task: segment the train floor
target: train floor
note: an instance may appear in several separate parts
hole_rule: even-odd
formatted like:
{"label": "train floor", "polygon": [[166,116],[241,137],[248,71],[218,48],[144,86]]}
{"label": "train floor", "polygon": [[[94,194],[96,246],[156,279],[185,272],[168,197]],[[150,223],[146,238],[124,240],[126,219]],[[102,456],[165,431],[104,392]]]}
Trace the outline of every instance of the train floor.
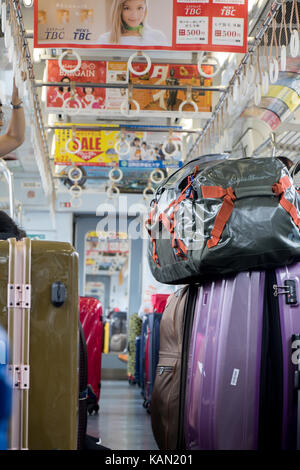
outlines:
{"label": "train floor", "polygon": [[98,415],[92,415],[88,417],[87,433],[92,436],[101,438],[101,445],[112,450],[157,450],[158,448],[154,439],[151,427],[151,418],[142,405],[143,401],[139,387],[131,385],[125,380],[102,380],[101,387],[101,394],[99,403],[100,409]]}

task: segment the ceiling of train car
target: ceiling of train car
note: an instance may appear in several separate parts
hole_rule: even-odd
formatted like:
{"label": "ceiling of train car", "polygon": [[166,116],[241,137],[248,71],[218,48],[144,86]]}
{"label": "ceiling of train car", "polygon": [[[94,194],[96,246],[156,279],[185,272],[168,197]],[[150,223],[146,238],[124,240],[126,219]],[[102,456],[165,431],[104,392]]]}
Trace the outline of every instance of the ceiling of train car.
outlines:
{"label": "ceiling of train car", "polygon": [[[217,57],[221,65],[221,71],[213,80],[213,85],[221,90],[212,93],[212,115],[200,113],[192,121],[186,112],[184,117],[177,115],[170,117],[158,116],[152,117],[125,117],[119,112],[112,116],[78,114],[74,116],[49,113],[45,105],[45,87],[32,87],[37,96],[41,122],[47,142],[45,155],[37,151],[36,138],[33,133],[32,101],[26,99],[25,91],[26,139],[22,146],[6,158],[8,166],[17,177],[34,176],[41,179],[41,183],[49,197],[52,192],[69,191],[70,181],[60,178],[63,167],[54,166],[54,153],[53,149],[54,131],[48,128],[58,122],[62,125],[75,123],[103,125],[160,126],[181,126],[187,133],[181,133],[188,139],[185,143],[186,159],[196,155],[205,140],[205,133],[200,131],[210,127],[209,123],[218,107],[224,91],[231,82],[245,55],[229,53],[213,53],[208,56],[208,63],[214,64],[213,57]],[[297,128],[298,119],[297,112],[286,118],[275,130],[259,115],[258,109],[265,109],[263,104],[253,109],[253,96],[246,93],[228,118],[231,124],[227,126],[226,136],[223,135],[215,149],[219,151],[231,149],[233,155],[240,155],[243,149],[254,155],[270,153],[272,145],[270,133],[275,132],[275,140],[282,154],[287,154],[295,160],[297,153],[296,145],[300,140],[300,135]],[[22,0],[20,1],[23,23],[33,66],[34,78],[31,82],[46,82],[46,69],[47,59],[56,58],[63,50],[33,49],[33,6],[25,8]],[[5,48],[3,34],[0,40],[1,51],[5,51],[0,57],[0,98],[3,104],[4,120],[3,132],[10,118],[10,102],[13,74],[13,67],[7,48]],[[248,50],[250,48],[263,25],[272,4],[270,0],[249,0]],[[181,64],[196,63],[197,57],[194,53],[172,52],[171,59],[169,53],[151,51],[151,62]],[[127,61],[130,54],[125,51],[115,51],[114,53],[97,49],[78,50],[82,60],[102,60]],[[88,173],[82,186],[86,192],[105,190],[108,179],[108,171],[95,178]],[[126,178],[123,190],[127,192],[139,192],[148,185],[141,173],[134,172]],[[288,141],[294,148],[287,148],[284,144]],[[219,122],[219,118],[215,116],[215,122]],[[137,181],[141,183],[141,187],[137,186]],[[244,119],[238,119],[240,115]],[[93,186],[92,181],[97,182]]]}

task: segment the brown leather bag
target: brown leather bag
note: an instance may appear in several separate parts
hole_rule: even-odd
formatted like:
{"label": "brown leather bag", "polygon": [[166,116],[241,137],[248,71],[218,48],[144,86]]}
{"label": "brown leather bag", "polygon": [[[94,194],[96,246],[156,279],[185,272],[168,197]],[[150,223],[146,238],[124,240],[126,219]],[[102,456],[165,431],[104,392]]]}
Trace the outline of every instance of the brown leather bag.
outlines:
{"label": "brown leather bag", "polygon": [[160,450],[176,450],[178,441],[179,427],[181,375],[181,371],[182,345],[184,333],[184,318],[185,310],[188,294],[188,286],[170,295],[162,317],[160,329],[160,348],[159,357],[151,403],[151,420],[153,433],[158,446]]}

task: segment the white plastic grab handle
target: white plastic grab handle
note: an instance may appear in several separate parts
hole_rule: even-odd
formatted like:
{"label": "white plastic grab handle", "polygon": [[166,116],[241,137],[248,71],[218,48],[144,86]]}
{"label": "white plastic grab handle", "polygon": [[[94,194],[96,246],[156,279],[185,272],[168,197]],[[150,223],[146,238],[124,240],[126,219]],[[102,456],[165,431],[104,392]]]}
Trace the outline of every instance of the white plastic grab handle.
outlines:
{"label": "white plastic grab handle", "polygon": [[[65,113],[71,114],[73,115],[78,114],[82,107],[81,101],[79,99],[70,97],[63,101],[62,110],[63,115]],[[75,101],[76,102],[78,106],[76,108],[72,108],[68,107],[68,103],[71,101]]]}
{"label": "white plastic grab handle", "polygon": [[193,106],[195,114],[196,113],[200,112],[199,111],[197,104],[192,100],[186,100],[182,102],[179,107],[179,112],[182,113],[183,113],[183,109],[185,105],[189,104]]}
{"label": "white plastic grab handle", "polygon": [[292,57],[294,58],[298,56],[299,50],[299,36],[297,30],[293,30],[290,40],[290,52]]}
{"label": "white plastic grab handle", "polygon": [[257,83],[255,87],[254,98],[254,102],[256,106],[260,106],[259,105],[261,101],[261,91],[259,83],[258,85]]}
{"label": "white plastic grab handle", "polygon": [[262,92],[264,96],[267,95],[269,88],[269,74],[266,72],[264,72],[262,76]]}
{"label": "white plastic grab handle", "polygon": [[172,141],[175,147],[174,151],[170,153],[166,150],[167,145],[170,144],[170,141],[168,140],[163,144],[162,149],[163,153],[168,157],[172,157],[177,153],[179,149],[178,144]]}
{"label": "white plastic grab handle", "polygon": [[1,6],[1,28],[4,34],[5,34],[6,24],[6,17],[7,19],[6,12],[6,2],[4,1]]}
{"label": "white plastic grab handle", "polygon": [[240,88],[240,93],[242,97],[246,95],[248,91],[248,86],[247,77],[246,75],[242,75],[241,79]]}
{"label": "white plastic grab handle", "polygon": [[[113,168],[109,173],[109,179],[114,183],[120,182],[121,181],[123,177],[123,173],[121,169],[117,168]],[[114,175],[116,171],[117,172],[119,173],[119,176],[115,177]]]}
{"label": "white plastic grab handle", "polygon": [[240,94],[239,85],[237,81],[235,81],[233,87],[233,102],[236,104],[238,104],[240,99]]}
{"label": "white plastic grab handle", "polygon": [[272,60],[270,63],[269,75],[270,81],[273,84],[277,82],[279,75],[279,66],[278,61],[274,58],[272,58]]}
{"label": "white plastic grab handle", "polygon": [[[137,53],[132,54],[129,59],[128,62],[128,68],[131,73],[138,76],[142,76],[148,73],[150,70],[152,63],[151,65],[151,60],[149,56],[148,55],[144,53],[140,53],[136,52]],[[133,69],[132,63],[135,58],[139,56],[139,57],[143,56],[146,59],[147,63],[147,67],[141,72],[139,72]]]}
{"label": "white plastic grab handle", "polygon": [[253,83],[255,75],[255,69],[253,65],[251,63],[247,71],[247,78],[248,84],[250,87]]}
{"label": "white plastic grab handle", "polygon": [[280,67],[281,71],[285,71],[286,69],[286,46],[284,45],[282,46],[281,47],[280,63]]}
{"label": "white plastic grab handle", "polygon": [[8,48],[8,59],[11,64],[13,62],[14,50],[14,42],[12,39],[11,41]]}
{"label": "white plastic grab handle", "polygon": [[6,48],[8,49],[11,43],[12,39],[11,26],[7,19],[4,33],[4,43]]}
{"label": "white plastic grab handle", "polygon": [[[156,169],[151,172],[150,177],[151,182],[155,184],[161,183],[165,178],[165,176],[162,170]],[[156,173],[159,177],[160,178],[155,178]]]}
{"label": "white plastic grab handle", "polygon": [[114,186],[109,186],[106,192],[107,193],[107,197],[111,199],[116,198],[118,197],[120,193],[120,189],[118,187]]}
{"label": "white plastic grab handle", "polygon": [[233,97],[229,95],[227,99],[227,112],[230,116],[233,115],[235,108],[233,100]]}
{"label": "white plastic grab handle", "polygon": [[[83,172],[82,171],[79,167],[75,166],[76,167],[71,167],[68,172],[68,177],[71,182],[75,183],[79,181],[80,181],[83,176]],[[75,170],[75,175],[73,174],[74,172]]]}
{"label": "white plastic grab handle", "polygon": [[73,185],[69,190],[72,195],[73,198],[79,198],[81,196],[82,190],[81,186],[77,185]]}
{"label": "white plastic grab handle", "polygon": [[152,198],[155,193],[155,189],[152,187],[146,187],[143,192],[144,199]]}
{"label": "white plastic grab handle", "polygon": [[[127,117],[129,116],[131,111],[132,111],[132,115],[137,116],[140,112],[140,107],[139,103],[135,100],[131,99],[132,100],[124,100],[121,104],[120,108],[121,114]],[[135,105],[136,109],[134,110],[129,110],[129,112],[127,112],[127,107],[129,103],[133,103]]]}
{"label": "white plastic grab handle", "polygon": [[[81,146],[81,142],[78,138],[73,141],[73,139],[71,138],[67,140],[65,144],[65,148],[66,152],[70,153],[71,154],[75,154],[81,151],[82,145]],[[74,150],[71,150],[69,147],[69,146],[71,142],[76,142],[78,146],[78,148]]]}
{"label": "white plastic grab handle", "polygon": [[217,67],[215,71],[211,74],[208,74],[202,70],[201,66],[204,59],[204,53],[203,51],[200,55],[200,58],[197,65],[198,65],[198,70],[200,75],[206,78],[212,78],[216,76],[220,71],[220,64],[217,58],[213,56],[213,60],[215,60]]}
{"label": "white plastic grab handle", "polygon": [[[128,154],[130,151],[130,145],[128,141],[124,140],[125,141],[118,140],[115,145],[114,147],[117,153],[122,156]],[[126,150],[120,151],[120,146],[121,144],[125,144],[126,146]]]}
{"label": "white plastic grab handle", "polygon": [[76,51],[72,50],[72,54],[76,57],[77,61],[77,64],[74,69],[65,69],[63,65],[62,66],[62,61],[65,56],[69,54],[69,51],[66,51],[61,54],[58,60],[60,70],[67,74],[76,72],[80,69],[81,65],[81,59],[79,55]]}
{"label": "white plastic grab handle", "polygon": [[69,202],[71,202],[71,206],[76,209],[81,207],[82,205],[82,199],[80,197],[76,196],[77,197],[72,197],[71,201]]}

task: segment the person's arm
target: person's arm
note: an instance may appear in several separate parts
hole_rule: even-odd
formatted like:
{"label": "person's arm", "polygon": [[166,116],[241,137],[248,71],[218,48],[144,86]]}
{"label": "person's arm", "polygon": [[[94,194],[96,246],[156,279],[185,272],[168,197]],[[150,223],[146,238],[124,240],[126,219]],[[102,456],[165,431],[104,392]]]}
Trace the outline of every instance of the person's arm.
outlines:
{"label": "person's arm", "polygon": [[[25,138],[25,118],[24,111],[23,107],[16,109],[12,109],[12,115],[7,130],[5,134],[0,136],[0,157],[4,156],[19,147],[24,142]],[[18,105],[22,103],[18,95],[18,91],[15,85],[15,80],[13,80],[13,90],[11,103],[14,105]]]}

